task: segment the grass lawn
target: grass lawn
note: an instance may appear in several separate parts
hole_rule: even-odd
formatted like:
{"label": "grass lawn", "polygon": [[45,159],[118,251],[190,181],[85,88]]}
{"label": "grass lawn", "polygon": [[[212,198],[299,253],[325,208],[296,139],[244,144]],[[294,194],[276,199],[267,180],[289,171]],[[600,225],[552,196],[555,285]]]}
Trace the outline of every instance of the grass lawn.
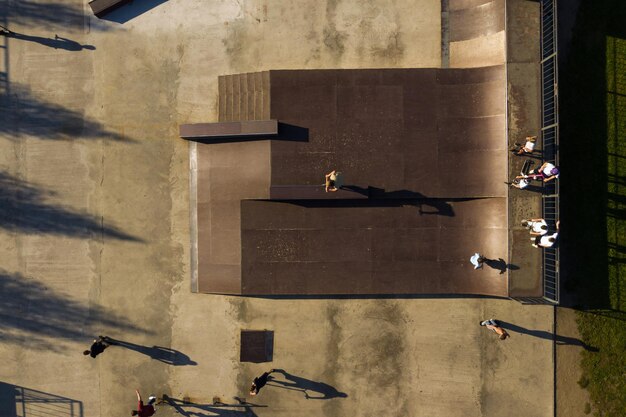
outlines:
{"label": "grass lawn", "polygon": [[568,56],[564,58],[560,71],[560,86],[561,166],[567,179],[561,183],[561,207],[563,231],[562,235],[561,256],[565,291],[576,295],[577,320],[583,343],[598,349],[583,351],[581,363],[583,374],[580,384],[588,389],[593,404],[591,411],[598,416],[626,416],[626,0],[582,0],[574,27]]}

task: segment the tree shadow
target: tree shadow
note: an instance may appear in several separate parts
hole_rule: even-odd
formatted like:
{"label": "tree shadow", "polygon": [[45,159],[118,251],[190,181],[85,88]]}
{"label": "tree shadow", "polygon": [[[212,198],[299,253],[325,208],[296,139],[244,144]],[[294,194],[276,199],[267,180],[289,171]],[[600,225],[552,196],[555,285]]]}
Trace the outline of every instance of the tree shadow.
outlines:
{"label": "tree shadow", "polygon": [[98,218],[87,213],[80,213],[68,208],[57,205],[45,203],[46,198],[54,195],[53,192],[43,191],[28,183],[10,175],[0,170],[0,228],[7,230],[29,234],[54,234],[80,238],[110,238],[135,242],[144,242],[140,239],[127,234],[112,226],[105,225],[102,218]]}
{"label": "tree shadow", "polygon": [[626,312],[614,309],[609,309],[605,310],[587,310],[584,312],[590,314],[598,316],[610,318],[615,320],[626,321]]}
{"label": "tree shadow", "polygon": [[583,347],[586,350],[592,352],[599,352],[598,348],[588,345],[579,339],[571,337],[561,336],[547,331],[539,330],[532,330],[500,320],[496,321],[505,329],[547,340],[554,340],[557,345],[570,345]]}
{"label": "tree shadow", "polygon": [[58,140],[91,139],[103,139],[127,142],[133,141],[104,127],[98,122],[86,118],[83,113],[71,110],[57,104],[46,102],[33,96],[27,87],[16,84],[10,84],[11,93],[0,95],[0,134],[4,134],[16,141],[21,140],[21,135],[33,136],[41,139]]}
{"label": "tree shadow", "polygon": [[58,29],[60,26],[69,29],[76,31],[82,31],[87,24],[90,30],[108,30],[107,26],[96,21],[90,22],[87,20],[81,3],[70,3],[66,1],[58,0],[47,1],[43,3],[36,0],[19,0],[21,1],[4,2],[0,6],[0,16],[2,16],[8,21],[14,22],[22,26],[30,27],[40,29]]}
{"label": "tree shadow", "polygon": [[193,366],[197,365],[196,361],[191,360],[188,356],[181,352],[174,349],[160,346],[154,346],[150,347],[108,337],[112,345],[119,346],[127,349],[132,350],[150,357],[150,358],[161,362],[167,364],[175,366],[184,366],[188,365]]}
{"label": "tree shadow", "polygon": [[[284,376],[285,380],[281,379],[277,379],[271,376],[267,385],[289,390],[301,391],[304,395],[306,399],[313,399],[326,400],[334,398],[345,398],[349,396],[347,394],[339,391],[331,385],[321,382],[314,381],[291,374],[282,369],[275,369],[272,373],[280,373]],[[310,392],[315,394],[313,396],[308,393]]]}
{"label": "tree shadow", "polygon": [[[608,242],[610,243],[607,243],[608,248],[615,251],[615,252],[619,252],[621,254],[626,254],[626,247],[625,245],[621,245],[618,243]],[[621,258],[619,259],[615,259],[617,260],[626,261],[626,258]]]}
{"label": "tree shadow", "polygon": [[127,4],[125,4],[101,16],[101,19],[110,21],[122,24],[141,15],[169,0],[134,0]]}
{"label": "tree shadow", "polygon": [[235,396],[238,404],[227,404],[219,402],[212,404],[200,404],[182,400],[163,395],[161,404],[165,404],[171,406],[177,414],[187,417],[211,417],[215,416],[228,417],[254,417],[258,415],[251,409],[257,407],[268,407],[264,405],[259,405],[247,402]]}
{"label": "tree shadow", "polygon": [[5,417],[15,417],[20,416],[24,417],[37,416],[76,417],[83,417],[83,405],[81,401],[19,386],[0,381],[0,416]]}
{"label": "tree shadow", "polygon": [[43,283],[32,278],[19,274],[0,270],[0,340],[4,342],[42,350],[61,351],[62,347],[59,342],[52,343],[49,338],[64,340],[77,340],[84,339],[86,333],[96,334],[101,327],[109,327],[129,331],[147,333],[144,330],[98,305],[85,305],[79,301],[53,291]]}
{"label": "tree shadow", "polygon": [[84,49],[89,50],[96,50],[95,46],[86,44],[84,45],[70,39],[61,37],[55,34],[55,38],[48,38],[37,36],[23,34],[15,32],[10,32],[12,33],[8,36],[13,39],[36,43],[56,49],[61,49],[69,51],[80,51]]}

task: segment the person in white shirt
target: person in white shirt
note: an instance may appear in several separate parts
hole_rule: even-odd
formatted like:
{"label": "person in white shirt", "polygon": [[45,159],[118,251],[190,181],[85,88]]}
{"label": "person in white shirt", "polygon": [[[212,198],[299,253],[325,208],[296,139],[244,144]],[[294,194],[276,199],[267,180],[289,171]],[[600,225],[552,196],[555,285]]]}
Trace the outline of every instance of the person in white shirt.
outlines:
{"label": "person in white shirt", "polygon": [[527,178],[535,179],[539,180],[543,179],[543,182],[548,182],[559,177],[560,169],[553,164],[549,162],[544,162],[540,168],[536,172],[532,169],[526,177]]}
{"label": "person in white shirt", "polygon": [[533,247],[538,247],[549,248],[555,245],[558,235],[556,232],[550,235],[536,236],[535,238],[531,238],[531,241],[533,241]]}
{"label": "person in white shirt", "polygon": [[522,226],[530,230],[530,236],[540,236],[546,234],[548,231],[548,226],[546,221],[542,218],[538,218],[536,219],[530,219],[522,221]]}
{"label": "person in white shirt", "polygon": [[516,176],[516,180],[526,179],[537,180],[543,180],[544,184],[559,177],[560,169],[553,164],[546,161],[536,172],[532,169],[527,175],[523,175]]}
{"label": "person in white shirt", "polygon": [[487,259],[482,255],[478,253],[475,253],[470,259],[470,261],[474,267],[475,270],[481,268],[482,268],[483,264]]}
{"label": "person in white shirt", "polygon": [[515,147],[510,150],[515,154],[513,155],[520,156],[526,154],[531,154],[534,150],[537,136],[528,136],[530,137],[526,137],[526,142],[523,146],[519,143],[515,143]]}
{"label": "person in white shirt", "polygon": [[510,187],[515,188],[522,189],[526,188],[529,184],[531,182],[527,179],[523,178],[519,178],[515,177],[517,178],[511,182],[506,182],[504,183],[510,185]]}
{"label": "person in white shirt", "polygon": [[546,234],[540,235],[530,238],[533,247],[538,247],[549,248],[555,245],[558,238],[560,224],[560,220],[557,220],[556,225],[557,231],[551,234]]}

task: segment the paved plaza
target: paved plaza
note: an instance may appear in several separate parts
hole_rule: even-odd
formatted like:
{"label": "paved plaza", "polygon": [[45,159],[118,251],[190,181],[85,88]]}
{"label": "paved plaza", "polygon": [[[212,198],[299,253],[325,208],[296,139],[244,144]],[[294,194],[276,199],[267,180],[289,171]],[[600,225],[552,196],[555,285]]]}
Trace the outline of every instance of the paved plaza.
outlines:
{"label": "paved plaza", "polygon": [[[383,68],[426,68],[504,64],[503,34],[495,31],[478,39],[450,41],[448,55],[442,63],[442,9],[440,0],[299,0],[280,2],[261,0],[138,0],[101,20],[93,16],[86,0],[0,0],[0,24],[17,33],[15,37],[0,37],[0,70],[5,74],[0,97],[0,358],[0,416],[109,417],[127,415],[136,405],[134,390],[182,400],[158,407],[158,416],[482,416],[552,416],[554,412],[553,307],[528,305],[501,298],[471,297],[243,297],[191,293],[189,142],[178,137],[179,124],[218,121],[218,79],[219,75],[280,69]],[[239,363],[240,330],[274,330],[273,363]],[[81,354],[99,333],[133,344],[111,347],[94,360]],[[256,398],[247,394],[251,379],[272,368],[284,369]],[[510,339],[501,342],[478,322],[493,317],[509,324]],[[176,361],[169,363],[160,352],[170,349]]]}

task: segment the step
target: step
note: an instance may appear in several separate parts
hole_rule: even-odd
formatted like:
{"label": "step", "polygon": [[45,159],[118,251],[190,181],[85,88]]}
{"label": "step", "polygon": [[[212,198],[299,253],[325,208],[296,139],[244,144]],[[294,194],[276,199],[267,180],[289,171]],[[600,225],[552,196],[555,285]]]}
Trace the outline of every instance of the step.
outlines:
{"label": "step", "polygon": [[239,137],[264,136],[278,135],[278,124],[276,120],[266,120],[264,121],[243,121],[210,123],[204,123],[184,124],[179,126],[179,136],[186,139],[204,139],[232,137],[233,138]]}
{"label": "step", "polygon": [[254,102],[254,120],[262,120],[263,93],[262,88],[262,73],[257,71],[254,75],[254,94],[253,98]]}
{"label": "step", "polygon": [[237,75],[233,75],[233,85],[232,104],[231,121],[240,121],[240,74],[235,74]]}
{"label": "step", "polygon": [[233,91],[233,75],[227,75],[223,78],[225,78],[225,109],[224,114],[220,116],[220,121],[232,121]]}
{"label": "step", "polygon": [[255,94],[255,73],[247,73],[247,92],[246,96],[247,104],[246,120],[255,120],[255,110],[254,108],[255,102],[254,98]]}
{"label": "step", "polygon": [[218,120],[221,121],[226,109],[226,83],[225,76],[219,76],[218,79]]}
{"label": "step", "polygon": [[239,100],[239,120],[247,120],[247,115],[248,111],[247,100],[248,91],[247,84],[248,84],[247,80],[248,76],[247,73],[239,74],[240,95]]}
{"label": "step", "polygon": [[271,105],[270,98],[270,93],[271,89],[270,82],[270,71],[266,71],[262,73],[262,81],[263,101],[262,99],[263,104],[261,112],[261,120],[270,119],[271,112],[270,105]]}

